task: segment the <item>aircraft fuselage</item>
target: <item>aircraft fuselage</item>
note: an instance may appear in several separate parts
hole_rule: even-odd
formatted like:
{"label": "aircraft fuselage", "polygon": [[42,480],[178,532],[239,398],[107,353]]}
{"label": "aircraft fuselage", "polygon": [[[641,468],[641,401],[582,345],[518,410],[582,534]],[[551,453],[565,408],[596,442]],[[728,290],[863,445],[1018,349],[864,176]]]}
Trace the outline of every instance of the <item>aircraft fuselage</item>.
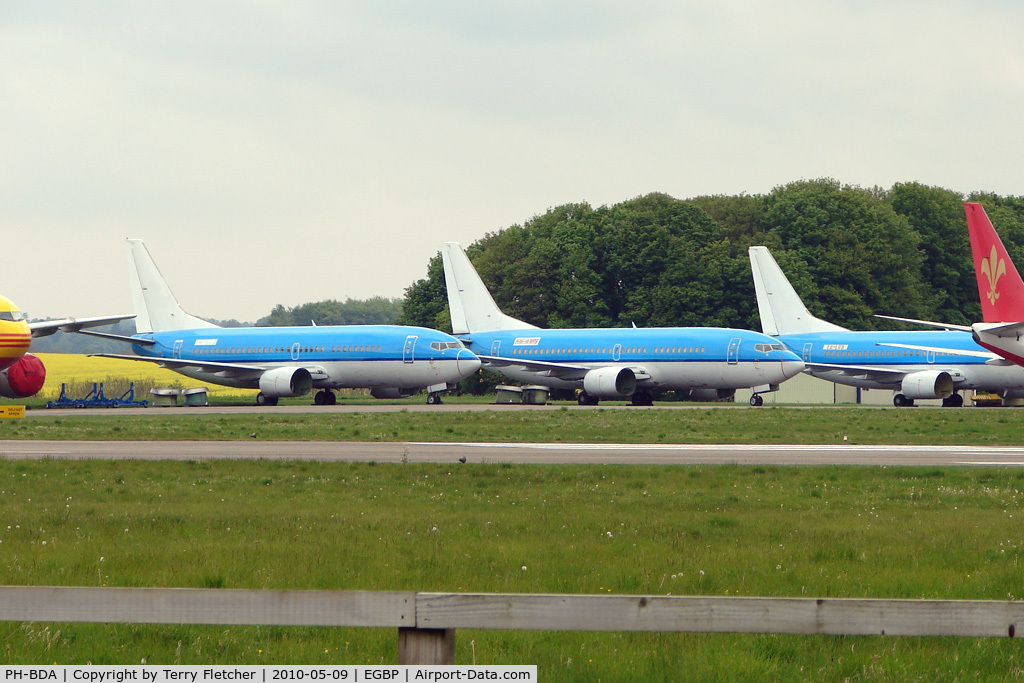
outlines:
{"label": "aircraft fuselage", "polygon": [[[467,334],[471,350],[482,356],[501,359],[501,368],[489,367],[485,358],[485,369],[495,369],[517,380],[558,388],[581,388],[581,378],[574,378],[562,368],[545,369],[543,363],[578,366],[586,370],[621,366],[635,369],[638,389],[679,390],[698,388],[736,389],[778,384],[798,374],[804,366],[799,358],[771,337],[752,331],[723,328],[599,328],[595,329],[525,329]],[[515,366],[515,361],[523,361],[523,366]]]}
{"label": "aircraft fuselage", "polygon": [[[998,392],[1009,390],[1024,390],[1024,368],[999,362],[994,364],[982,357],[956,354],[957,349],[977,354],[985,351],[968,333],[957,331],[830,331],[777,336],[806,362],[808,374],[841,384],[871,389],[898,390],[904,376],[919,372],[944,371],[949,373],[957,390],[965,389]],[[903,348],[891,345],[929,347],[935,350]]]}
{"label": "aircraft fuselage", "polygon": [[[372,326],[335,326],[228,328],[207,328],[143,334],[135,337],[155,340],[153,345],[134,344],[133,348],[139,356],[168,360],[167,366],[187,376],[220,385],[245,388],[259,388],[260,377],[267,369],[301,367],[311,371],[314,387],[324,389],[390,387],[424,387],[457,382],[475,372],[480,366],[479,360],[452,337],[425,327]],[[189,362],[190,366],[174,367],[177,360]]]}

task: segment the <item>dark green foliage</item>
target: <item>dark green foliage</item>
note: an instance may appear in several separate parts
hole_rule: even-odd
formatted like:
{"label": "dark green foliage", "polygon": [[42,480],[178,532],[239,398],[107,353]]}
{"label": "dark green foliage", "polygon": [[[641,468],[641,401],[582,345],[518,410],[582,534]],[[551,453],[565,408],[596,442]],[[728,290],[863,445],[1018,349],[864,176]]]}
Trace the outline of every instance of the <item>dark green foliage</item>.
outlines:
{"label": "dark green foliage", "polygon": [[920,249],[925,256],[921,274],[924,281],[930,286],[936,309],[936,320],[959,324],[970,324],[981,319],[981,315],[970,247],[961,195],[948,190],[924,186],[918,183],[895,184],[889,195],[889,201],[895,212],[906,217],[910,225],[920,236]]}
{"label": "dark green foliage", "polygon": [[439,254],[429,262],[427,278],[418,281],[406,289],[406,293],[402,308],[402,313],[397,321],[399,324],[424,326],[451,333],[451,324],[448,312],[441,255]]}
{"label": "dark green foliage", "polygon": [[763,225],[769,246],[779,245],[782,250],[798,252],[815,285],[813,290],[800,292],[815,315],[854,329],[875,328],[874,312],[926,319],[932,315],[931,294],[921,277],[922,255],[919,249],[921,238],[904,217],[897,215],[891,206],[871,192],[860,188],[842,187],[836,181],[821,180],[810,182],[797,182],[775,190],[767,197]]}
{"label": "dark green foliage", "polygon": [[260,321],[261,326],[308,326],[312,324],[321,325],[367,325],[394,324],[402,314],[402,304],[401,300],[375,297],[370,299],[360,300],[347,299],[343,302],[332,300],[304,304],[291,308],[286,308],[280,304],[276,306],[268,317]]}
{"label": "dark green foliage", "polygon": [[[767,245],[814,315],[853,329],[877,329],[894,325],[872,316],[879,313],[966,324],[981,318],[960,193],[917,183],[898,183],[890,190],[845,185],[829,178],[781,185],[766,195],[709,196],[680,200],[658,193],[595,209],[584,203],[561,206],[467,246],[467,251],[499,306],[510,315],[542,327],[655,326],[726,326],[759,329],[759,324],[747,253],[748,246]],[[403,323],[450,329],[440,257],[434,257],[426,278],[407,288]],[[983,202],[1012,255],[1024,264],[1024,199],[976,193],[968,199]]]}

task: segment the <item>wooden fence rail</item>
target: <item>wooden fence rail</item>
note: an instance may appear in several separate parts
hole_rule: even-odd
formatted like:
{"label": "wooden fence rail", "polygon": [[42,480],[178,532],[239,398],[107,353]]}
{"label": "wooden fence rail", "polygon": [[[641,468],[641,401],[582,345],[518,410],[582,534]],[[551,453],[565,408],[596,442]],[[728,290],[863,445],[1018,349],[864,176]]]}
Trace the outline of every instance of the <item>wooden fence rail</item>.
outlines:
{"label": "wooden fence rail", "polygon": [[0,621],[19,621],[376,627],[399,629],[399,664],[453,664],[455,629],[689,632],[978,637],[1016,637],[1016,623],[1024,623],[1024,601],[904,600],[866,599],[511,594],[337,591],[55,587],[0,586]]}

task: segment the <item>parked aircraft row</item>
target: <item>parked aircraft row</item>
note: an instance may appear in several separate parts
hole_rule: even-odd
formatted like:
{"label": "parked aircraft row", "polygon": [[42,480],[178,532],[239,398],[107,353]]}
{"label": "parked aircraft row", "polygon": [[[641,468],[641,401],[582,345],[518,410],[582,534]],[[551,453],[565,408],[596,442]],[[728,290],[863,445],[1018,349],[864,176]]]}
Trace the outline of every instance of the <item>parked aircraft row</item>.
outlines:
{"label": "parked aircraft row", "polygon": [[[375,398],[398,398],[426,388],[429,403],[439,403],[441,392],[482,367],[525,382],[556,388],[578,389],[580,404],[595,404],[601,399],[630,399],[634,405],[651,405],[656,394],[670,390],[685,391],[695,398],[719,398],[739,388],[752,389],[751,405],[762,405],[762,395],[802,371],[841,384],[893,391],[896,406],[913,405],[915,399],[943,399],[943,405],[963,405],[962,390],[994,391],[1006,398],[1024,397],[1024,284],[979,204],[965,204],[985,321],[968,327],[918,321],[943,331],[854,332],[812,316],[765,246],[749,248],[762,332],[714,327],[541,329],[501,312],[461,246],[446,242],[442,253],[453,335],[425,328],[394,325],[222,328],[184,312],[141,240],[127,240],[135,314],[28,324],[14,303],[0,297],[0,396],[23,399],[38,392],[46,371],[28,350],[31,337],[63,330],[131,343],[134,354],[95,355],[154,363],[212,384],[258,389],[257,404],[275,405],[279,398],[305,395],[316,389],[315,404],[332,404],[338,388],[369,388]],[[135,317],[137,333],[128,337],[86,329]]]}
{"label": "parked aircraft row", "polygon": [[[779,383],[801,371],[840,384],[864,388],[893,390],[895,406],[913,406],[916,399],[942,399],[944,406],[963,406],[962,390],[998,393],[1005,399],[1024,398],[1024,284],[979,204],[965,204],[985,322],[969,327],[933,323],[943,331],[852,331],[812,315],[765,246],[750,247],[749,253],[763,336],[747,331],[716,328],[681,328],[574,330],[542,330],[501,313],[458,243],[445,243],[442,253],[453,332],[481,357],[485,369],[496,370],[511,378],[552,387],[580,389],[579,403],[596,403],[599,398],[622,398],[631,395],[634,405],[649,405],[655,392],[673,389],[712,389],[723,392],[742,387],[753,388],[752,405],[762,405],[761,393],[777,390]],[[1005,274],[1003,293],[996,287]],[[682,346],[671,339],[687,339]]]}

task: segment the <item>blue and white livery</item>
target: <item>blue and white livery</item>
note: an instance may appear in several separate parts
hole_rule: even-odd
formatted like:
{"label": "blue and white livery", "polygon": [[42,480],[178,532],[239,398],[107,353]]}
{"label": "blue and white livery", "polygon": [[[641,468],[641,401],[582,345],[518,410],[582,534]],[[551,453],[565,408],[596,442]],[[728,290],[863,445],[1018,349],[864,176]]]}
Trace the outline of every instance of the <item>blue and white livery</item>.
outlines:
{"label": "blue and white livery", "polygon": [[445,243],[442,253],[453,333],[467,344],[483,361],[485,369],[499,372],[516,380],[556,388],[579,389],[578,403],[593,405],[601,399],[630,399],[634,405],[652,405],[654,393],[672,390],[689,391],[694,399],[726,397],[739,388],[752,388],[751,405],[762,405],[761,393],[777,390],[780,383],[803,370],[803,362],[776,340],[755,331],[720,328],[633,328],[541,329],[501,313],[462,247],[456,243]]}
{"label": "blue and white livery", "polygon": [[187,376],[222,386],[258,389],[257,404],[274,406],[279,398],[302,396],[316,389],[315,404],[334,404],[334,388],[368,388],[375,398],[402,398],[426,388],[429,403],[440,403],[440,392],[478,370],[482,362],[456,338],[428,328],[387,325],[223,328],[186,313],[177,302],[141,240],[128,240],[132,293],[136,316],[137,335],[129,337],[92,332],[81,333],[130,342],[136,355],[94,354],[100,356],[153,362]]}
{"label": "blue and white livery", "polygon": [[853,331],[820,319],[810,313],[766,247],[755,246],[748,249],[763,332],[783,342],[803,359],[808,374],[843,385],[893,391],[895,406],[913,406],[915,399],[943,399],[943,406],[963,406],[962,390],[977,390],[1000,394],[1005,399],[1024,397],[1024,369],[979,346],[968,332],[952,330],[906,331]]}

